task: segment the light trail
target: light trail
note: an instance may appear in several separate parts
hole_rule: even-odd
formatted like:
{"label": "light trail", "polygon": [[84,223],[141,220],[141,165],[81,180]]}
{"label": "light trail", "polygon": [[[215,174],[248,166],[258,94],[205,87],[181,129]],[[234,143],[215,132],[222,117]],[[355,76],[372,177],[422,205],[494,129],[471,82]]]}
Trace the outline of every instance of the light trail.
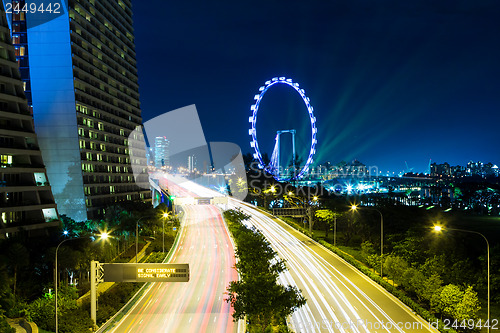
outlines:
{"label": "light trail", "polygon": [[285,259],[290,276],[283,281],[293,281],[302,291],[307,300],[308,306],[301,308],[292,316],[293,327],[299,332],[438,332],[430,324],[414,314],[408,308],[383,289],[347,263],[315,242],[274,218],[261,212],[250,205],[231,199],[230,208],[238,208],[247,214],[251,215],[250,223],[261,231],[281,257]]}
{"label": "light trail", "polygon": [[[395,333],[438,332],[389,293],[343,260],[312,240],[275,218],[256,209],[252,206],[237,200],[229,199],[229,208],[238,208],[252,217],[246,223],[259,229],[281,257],[286,260],[287,270],[278,276],[281,284],[299,287],[307,300],[307,304],[292,314],[290,325],[297,332],[346,332],[366,333],[391,332]],[[231,324],[230,307],[219,295],[225,293],[229,281],[237,279],[236,271],[228,267],[227,262],[231,262],[234,267],[234,250],[230,240],[222,241],[223,237],[213,237],[209,235],[212,229],[194,228],[204,220],[200,215],[208,215],[210,221],[216,221],[222,225],[222,220],[215,206],[182,206],[191,218],[189,225],[192,237],[181,242],[174,258],[176,262],[186,262],[185,255],[193,261],[191,271],[203,269],[203,265],[195,260],[201,254],[210,258],[211,263],[214,258],[222,259],[224,269],[214,264],[211,268],[220,271],[202,276],[191,276],[196,290],[187,291],[185,286],[179,284],[171,287],[175,294],[180,293],[191,300],[187,303],[183,297],[175,298],[163,291],[158,290],[145,301],[147,308],[143,313],[149,313],[151,320],[155,321],[154,311],[167,315],[162,317],[163,332],[176,332],[180,327],[173,323],[177,321],[183,323],[182,331],[191,332],[223,332],[229,329],[236,330],[236,326]],[[220,197],[220,193],[206,188],[181,178],[169,176],[166,181],[172,192],[179,196]],[[217,293],[199,291],[222,277],[226,277],[227,281],[224,286],[216,287]],[[146,332],[155,331],[156,326],[148,326],[143,315],[140,324],[140,330],[134,330],[134,325],[129,329],[134,332]],[[178,304],[172,308],[165,305],[159,308],[153,305],[166,302]],[[210,207],[215,211],[205,210],[199,207]],[[207,311],[215,311],[209,317]],[[227,230],[223,227],[228,240]]]}
{"label": "light trail", "polygon": [[[234,268],[235,262],[234,249],[218,208],[210,205],[183,206],[186,216],[178,246],[172,258],[171,263],[190,263],[190,281],[186,283],[153,283],[143,296],[120,322],[110,331],[115,333],[128,332],[140,333],[159,332],[237,332],[237,326],[232,319],[232,310],[229,304],[225,300],[225,293],[230,281],[237,280],[237,274]],[[177,192],[181,195],[187,192]]]}

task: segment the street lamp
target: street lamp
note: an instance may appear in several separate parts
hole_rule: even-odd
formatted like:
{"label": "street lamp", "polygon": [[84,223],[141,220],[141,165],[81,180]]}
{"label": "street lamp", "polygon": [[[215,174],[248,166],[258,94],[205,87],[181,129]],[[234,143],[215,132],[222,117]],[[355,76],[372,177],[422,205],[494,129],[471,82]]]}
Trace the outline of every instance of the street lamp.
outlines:
{"label": "street lamp", "polygon": [[[55,261],[55,277],[54,281],[55,297],[55,333],[58,333],[58,251],[61,245],[66,242],[69,241],[78,239],[87,238],[87,236],[80,236],[82,237],[71,238],[65,239],[59,243],[57,247],[56,246]],[[101,240],[105,240],[109,238],[109,234],[107,232],[103,232],[99,235]],[[68,233],[64,233],[65,235]]]}
{"label": "street lamp", "polygon": [[487,307],[488,325],[489,323],[488,329],[488,333],[490,332],[490,325],[491,327],[490,320],[490,248],[489,243],[487,239],[482,233],[474,231],[462,229],[450,228],[443,228],[443,227],[439,225],[435,225],[434,227],[433,225],[433,230],[437,233],[438,233],[444,230],[458,231],[480,235],[485,241],[487,246],[487,293],[488,303]]}
{"label": "street lamp", "polygon": [[336,247],[336,241],[337,225],[336,227],[337,223],[337,212],[335,209],[334,216],[334,247]]}
{"label": "street lamp", "polygon": [[[307,201],[308,206],[306,211],[309,219],[309,232],[312,238],[312,230],[314,214],[312,205],[310,202],[310,200]],[[316,203],[318,201],[318,197],[317,196],[313,196],[312,201],[314,201]]]}
{"label": "street lamp", "polygon": [[[361,208],[365,209],[369,209],[377,211],[380,215],[381,221],[381,237],[380,235],[381,241],[381,250],[380,271],[380,275],[383,279],[383,238],[384,240],[383,233],[383,216],[381,212],[376,208],[368,207],[361,207]],[[351,208],[352,211],[357,211],[360,207],[356,206],[357,205],[352,205]]]}
{"label": "street lamp", "polygon": [[162,245],[163,253],[165,252],[165,248],[164,239],[165,231],[164,227],[165,219],[169,217],[169,213],[168,212],[164,212],[162,216],[163,216],[162,225]]}
{"label": "street lamp", "polygon": [[135,259],[136,257],[136,264],[138,261],[138,227],[139,221],[140,221],[145,218],[147,217],[144,216],[140,218],[136,221],[136,254]]}
{"label": "street lamp", "polygon": [[272,186],[268,189],[263,190],[264,198],[264,207],[265,209],[269,208],[267,206],[267,194],[268,192],[272,192],[274,195],[276,191],[276,187],[274,185],[270,185]]}

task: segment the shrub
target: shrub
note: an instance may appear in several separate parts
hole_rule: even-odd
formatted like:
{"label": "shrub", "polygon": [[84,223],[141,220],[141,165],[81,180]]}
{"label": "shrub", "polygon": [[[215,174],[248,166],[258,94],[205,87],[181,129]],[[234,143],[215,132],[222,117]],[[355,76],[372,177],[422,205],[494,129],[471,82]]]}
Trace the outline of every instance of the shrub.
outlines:
{"label": "shrub", "polygon": [[16,331],[15,329],[10,326],[7,322],[5,317],[4,316],[0,316],[0,332],[7,333],[15,333]]}

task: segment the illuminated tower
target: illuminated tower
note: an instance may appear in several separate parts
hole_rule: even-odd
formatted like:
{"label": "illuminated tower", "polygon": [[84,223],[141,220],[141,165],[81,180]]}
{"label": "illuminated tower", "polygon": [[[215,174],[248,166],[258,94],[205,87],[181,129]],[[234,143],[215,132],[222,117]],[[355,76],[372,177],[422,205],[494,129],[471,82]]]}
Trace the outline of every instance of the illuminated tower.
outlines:
{"label": "illuminated tower", "polygon": [[[24,8],[25,0],[3,0],[4,4],[12,3],[12,14],[7,17],[10,24],[27,93],[32,105],[36,129],[48,176],[60,214],[65,214],[78,221],[103,216],[105,206],[117,204],[122,201],[150,201],[151,196],[146,178],[139,181],[141,186],[137,186],[132,171],[128,143],[128,135],[142,123],[138,89],[138,82],[130,0],[62,0],[43,2],[46,8],[51,2],[51,12],[16,12],[15,8]],[[140,147],[139,153],[131,157],[146,167],[145,147]]]}
{"label": "illuminated tower", "polygon": [[155,138],[155,167],[158,168],[169,166],[169,140],[165,138],[167,137],[161,136]]}
{"label": "illuminated tower", "polygon": [[16,60],[15,50],[12,46],[4,10],[0,3],[0,232],[2,236],[17,232],[21,228],[30,234],[38,233],[48,227],[55,227],[59,225],[57,210],[46,173],[33,124],[33,119],[23,91],[23,84]]}
{"label": "illuminated tower", "polygon": [[191,173],[195,172],[197,167],[196,156],[194,155],[189,155],[188,158],[188,162],[187,164],[188,168],[188,172]]}

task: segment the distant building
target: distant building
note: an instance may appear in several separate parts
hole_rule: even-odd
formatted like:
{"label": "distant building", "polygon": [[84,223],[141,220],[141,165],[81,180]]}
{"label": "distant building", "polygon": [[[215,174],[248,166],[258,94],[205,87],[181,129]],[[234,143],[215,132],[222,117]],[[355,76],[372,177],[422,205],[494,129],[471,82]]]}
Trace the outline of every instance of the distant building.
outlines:
{"label": "distant building", "polygon": [[337,165],[337,169],[338,177],[364,177],[369,176],[369,171],[365,164],[362,163],[356,159],[349,163],[343,162],[341,162]]}
{"label": "distant building", "polygon": [[433,177],[450,177],[451,175],[451,169],[450,165],[446,162],[442,164],[432,163],[430,167],[430,175]]}
{"label": "distant building", "polygon": [[23,91],[23,84],[11,40],[3,6],[0,6],[0,157],[0,235],[7,236],[22,229],[31,234],[43,232],[48,227],[55,227],[59,225],[59,218],[51,188],[47,178],[46,171],[38,144],[38,138],[34,131],[33,118]]}
{"label": "distant building", "polygon": [[452,177],[458,178],[466,176],[466,168],[463,166],[458,165],[456,166],[452,166],[450,172]]}
{"label": "distant building", "polygon": [[[7,18],[12,36],[28,102],[33,108],[34,121],[40,147],[59,212],[79,221],[103,217],[105,207],[125,201],[151,201],[151,192],[145,170],[141,179],[135,179],[131,163],[146,166],[145,147],[134,147],[134,157],[129,156],[129,136],[142,122],[140,103],[131,4],[130,0],[73,0],[61,2],[40,1],[35,3],[47,7],[56,3],[61,5],[59,15],[48,13],[12,12]],[[4,4],[17,4],[22,8],[30,2],[23,0],[3,0]],[[132,140],[142,140],[142,134],[133,134]]]}
{"label": "distant building", "polygon": [[485,164],[481,162],[476,162],[470,161],[467,165],[466,171],[468,176],[477,176],[486,177],[495,176],[499,176],[499,170],[498,166],[490,162]]}
{"label": "distant building", "polygon": [[154,161],[155,163],[154,156],[154,147],[148,147],[146,151],[147,165],[150,166],[154,166]]}
{"label": "distant building", "polygon": [[195,155],[192,155],[188,156],[188,172],[191,173],[195,171],[196,171],[197,166],[196,165],[196,157]]}
{"label": "distant building", "polygon": [[156,168],[160,168],[164,167],[169,166],[170,162],[169,161],[169,140],[165,138],[167,137],[161,136],[155,138],[154,156],[155,166]]}

